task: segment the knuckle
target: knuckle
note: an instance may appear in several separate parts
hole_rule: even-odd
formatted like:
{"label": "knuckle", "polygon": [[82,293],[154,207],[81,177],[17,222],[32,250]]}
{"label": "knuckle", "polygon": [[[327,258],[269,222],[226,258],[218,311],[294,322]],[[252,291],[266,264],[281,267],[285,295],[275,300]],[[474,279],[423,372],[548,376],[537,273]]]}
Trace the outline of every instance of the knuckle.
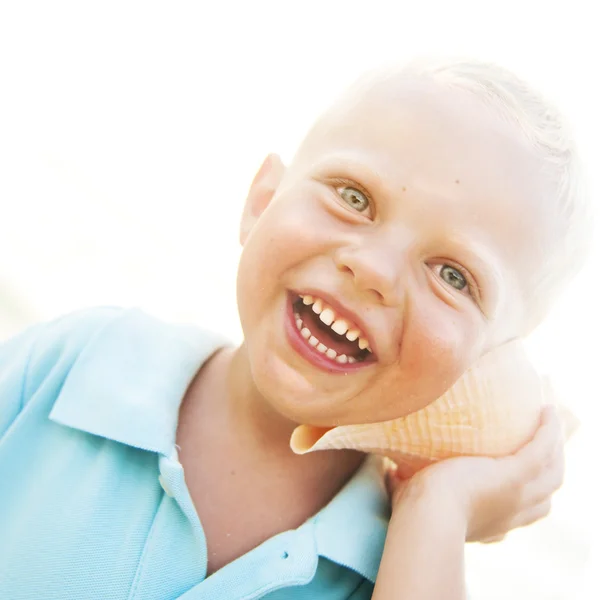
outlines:
{"label": "knuckle", "polygon": [[557,491],[563,486],[564,482],[564,470],[560,470],[556,475],[554,479],[552,491],[555,492]]}
{"label": "knuckle", "polygon": [[550,448],[548,444],[539,444],[530,455],[527,466],[527,475],[532,476],[537,475],[553,461],[554,449]]}
{"label": "knuckle", "polygon": [[560,461],[555,464],[551,465],[549,475],[548,473],[549,486],[552,494],[562,487],[565,477],[565,467],[564,462]]}
{"label": "knuckle", "polygon": [[554,444],[549,450],[548,457],[548,462],[558,464],[562,463],[565,459],[564,446],[560,441]]}
{"label": "knuckle", "polygon": [[543,518],[547,517],[550,513],[552,508],[552,500],[553,499],[549,498],[543,502],[540,506],[540,516]]}
{"label": "knuckle", "polygon": [[481,540],[482,543],[489,544],[497,543],[502,541],[506,538],[505,534],[499,534],[501,535],[496,535],[490,536]]}
{"label": "knuckle", "polygon": [[557,461],[557,465],[560,475],[561,479],[564,479],[566,467],[566,459],[563,451],[561,450],[560,454]]}

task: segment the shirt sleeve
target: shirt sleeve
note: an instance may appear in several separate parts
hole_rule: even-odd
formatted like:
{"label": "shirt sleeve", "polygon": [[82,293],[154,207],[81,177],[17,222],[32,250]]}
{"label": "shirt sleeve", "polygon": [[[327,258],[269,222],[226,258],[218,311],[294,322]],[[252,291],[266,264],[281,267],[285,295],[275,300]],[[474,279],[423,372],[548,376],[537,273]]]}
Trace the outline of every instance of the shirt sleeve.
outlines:
{"label": "shirt sleeve", "polygon": [[23,408],[24,400],[24,391],[29,363],[35,342],[45,325],[39,324],[30,327],[6,341],[0,342],[0,439],[2,437]]}

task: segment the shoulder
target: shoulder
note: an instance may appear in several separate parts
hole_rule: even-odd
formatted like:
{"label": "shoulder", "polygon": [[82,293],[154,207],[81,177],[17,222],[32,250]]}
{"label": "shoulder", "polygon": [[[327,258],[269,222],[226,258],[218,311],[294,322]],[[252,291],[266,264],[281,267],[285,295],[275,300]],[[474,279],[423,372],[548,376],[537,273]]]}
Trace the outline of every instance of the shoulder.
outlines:
{"label": "shoulder", "polygon": [[[227,341],[216,333],[188,325],[170,323],[136,308],[101,307],[71,313],[52,321],[37,324],[0,346],[0,436],[30,402],[49,412],[49,418],[56,422],[137,446],[166,451],[172,436],[172,425],[176,424],[178,404],[194,375],[207,358]],[[131,432],[131,423],[136,423],[136,437]]]}
{"label": "shoulder", "polygon": [[25,361],[30,367],[33,361],[37,367],[51,364],[65,355],[76,356],[95,334],[110,322],[121,317],[127,309],[112,307],[99,307],[91,309],[82,310],[67,314],[53,320],[39,322],[29,326],[16,335],[0,343],[0,372],[5,372],[12,367],[22,367]]}
{"label": "shoulder", "polygon": [[50,321],[39,323],[30,327],[19,336],[9,341],[7,345],[12,346],[12,356],[18,355],[21,362],[26,355],[27,363],[25,373],[24,400],[38,388],[51,371],[68,371],[91,341],[109,324],[121,318],[127,313],[127,309],[115,307],[99,307],[73,312]]}
{"label": "shoulder", "polygon": [[104,327],[123,313],[123,309],[102,307],[74,312],[51,321],[37,323],[28,327],[18,334],[0,343],[0,437],[24,407],[32,396],[48,379],[51,373],[58,374],[57,381],[66,375],[82,351],[92,338]]}
{"label": "shoulder", "polygon": [[18,333],[4,340],[0,340],[0,367],[15,354],[20,354],[36,347],[44,348],[51,351],[63,346],[68,342],[76,345],[77,341],[82,342],[95,330],[99,329],[111,320],[120,316],[126,309],[115,307],[96,307],[98,308],[85,309],[66,314],[51,320],[37,322],[26,327]]}
{"label": "shoulder", "polygon": [[51,372],[69,374],[76,371],[79,376],[93,375],[97,382],[99,377],[118,378],[119,373],[123,374],[123,381],[132,379],[136,373],[148,377],[149,371],[160,370],[162,374],[168,364],[173,363],[177,371],[181,369],[181,362],[193,362],[226,342],[219,335],[192,326],[168,322],[136,308],[98,307],[68,314],[58,319],[34,327],[34,339],[28,341],[30,352],[27,376],[27,391],[35,390]]}

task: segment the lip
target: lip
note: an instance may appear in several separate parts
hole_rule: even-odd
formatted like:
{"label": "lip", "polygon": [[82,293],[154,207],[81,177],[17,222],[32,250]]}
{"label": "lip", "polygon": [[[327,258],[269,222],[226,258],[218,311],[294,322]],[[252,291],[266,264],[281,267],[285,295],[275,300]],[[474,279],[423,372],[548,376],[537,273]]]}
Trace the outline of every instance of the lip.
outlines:
{"label": "lip", "polygon": [[[377,360],[374,352],[372,360],[357,362],[352,364],[348,363],[343,364],[335,362],[324,355],[308,344],[306,340],[301,336],[295,322],[295,318],[293,310],[293,303],[295,299],[299,294],[290,290],[288,294],[287,309],[285,313],[285,329],[288,340],[294,349],[306,360],[318,368],[327,372],[341,374],[361,370],[373,365]],[[323,299],[329,304],[327,296],[313,291],[312,294]],[[337,310],[337,304],[331,302],[331,306]],[[346,310],[347,318],[351,319],[350,313]],[[301,292],[305,295],[312,292]],[[354,321],[355,324],[360,327],[359,323]],[[340,315],[345,314],[340,310]]]}
{"label": "lip", "polygon": [[359,315],[346,307],[335,298],[324,291],[312,289],[308,289],[300,291],[292,290],[291,293],[297,296],[302,295],[309,295],[322,299],[335,310],[336,314],[353,323],[367,338],[374,359],[377,360],[378,354],[374,336]]}

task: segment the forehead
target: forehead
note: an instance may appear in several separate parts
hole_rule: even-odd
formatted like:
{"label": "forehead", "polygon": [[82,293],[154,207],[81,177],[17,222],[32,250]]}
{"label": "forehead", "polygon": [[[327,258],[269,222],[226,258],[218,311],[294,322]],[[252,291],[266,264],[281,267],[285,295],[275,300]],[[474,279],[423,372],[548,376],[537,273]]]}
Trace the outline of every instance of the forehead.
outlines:
{"label": "forehead", "polygon": [[345,97],[319,121],[299,152],[299,161],[312,166],[326,164],[351,164],[364,169],[386,195],[404,202],[410,199],[432,223],[437,218],[458,233],[483,238],[499,259],[501,270],[512,273],[524,286],[539,263],[551,235],[553,217],[547,201],[549,186],[541,161],[516,125],[472,93],[426,81],[399,80],[375,85]]}
{"label": "forehead", "polygon": [[325,115],[308,137],[311,161],[339,151],[349,154],[354,152],[368,158],[390,185],[402,181],[403,186],[410,179],[432,189],[442,187],[457,180],[485,197],[539,196],[541,181],[541,164],[517,127],[472,93],[427,81],[399,81],[376,85],[346,97]]}

